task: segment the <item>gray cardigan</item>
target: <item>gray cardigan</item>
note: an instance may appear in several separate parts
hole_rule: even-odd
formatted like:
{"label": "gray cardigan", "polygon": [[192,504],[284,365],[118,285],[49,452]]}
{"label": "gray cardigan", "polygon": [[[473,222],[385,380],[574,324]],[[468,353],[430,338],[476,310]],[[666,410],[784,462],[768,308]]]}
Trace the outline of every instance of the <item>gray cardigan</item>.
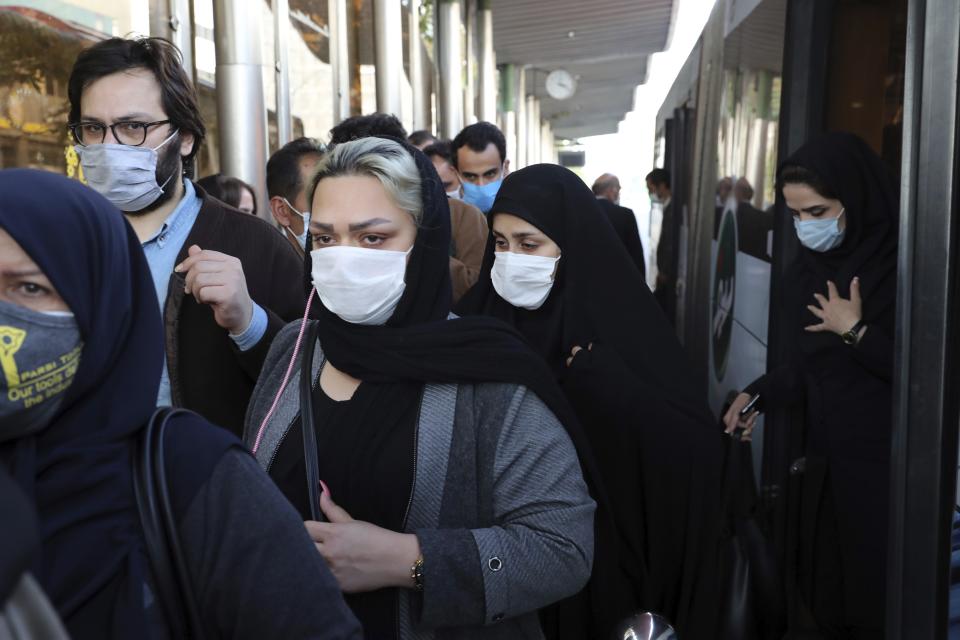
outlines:
{"label": "gray cardigan", "polygon": [[[515,384],[482,383],[470,385],[426,384],[416,434],[415,480],[405,531],[417,535],[424,559],[424,592],[398,589],[401,640],[543,638],[536,610],[580,591],[590,576],[593,553],[593,517],[595,506],[583,479],[575,449],[560,422],[535,394]],[[248,408],[244,441],[252,448],[257,432],[276,395],[292,355],[300,322],[286,326],[275,338]],[[255,458],[268,472],[279,445],[299,414],[299,362],[264,433]],[[312,365],[315,388],[324,359],[318,344]]]}

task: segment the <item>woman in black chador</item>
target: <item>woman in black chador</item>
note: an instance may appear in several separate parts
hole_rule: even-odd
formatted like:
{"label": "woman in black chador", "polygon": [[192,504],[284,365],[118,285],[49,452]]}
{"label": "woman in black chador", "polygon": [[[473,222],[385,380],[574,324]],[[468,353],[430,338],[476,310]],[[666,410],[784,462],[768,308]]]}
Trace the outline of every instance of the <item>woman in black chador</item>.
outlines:
{"label": "woman in black chador", "polygon": [[[896,288],[898,201],[896,184],[877,155],[861,140],[852,134],[833,133],[812,140],[782,164],[778,182],[803,247],[787,281],[785,318],[796,323],[797,353],[793,359],[750,384],[736,400],[724,419],[730,431],[737,426],[739,411],[757,393],[761,409],[803,404],[806,411],[806,470],[804,474],[797,563],[799,593],[821,632],[832,638],[874,638],[882,635],[888,514],[889,458],[891,443],[891,385]],[[754,411],[741,425],[751,430],[758,416]]]}
{"label": "woman in black chador", "polygon": [[[614,555],[620,568],[627,573],[627,586],[616,586],[609,574],[594,573],[587,596],[592,602],[622,599],[626,589],[633,606],[667,615],[684,639],[715,638],[718,603],[716,565],[722,433],[712,417],[675,334],[585,184],[571,171],[555,165],[532,165],[507,177],[491,210],[491,233],[479,280],[458,307],[459,314],[495,316],[516,327],[549,364],[586,433],[599,467],[620,542],[604,547],[598,538],[596,552]],[[611,624],[598,609],[586,612],[570,605],[543,615],[547,637],[604,637]],[[577,632],[585,624],[591,632]]]}

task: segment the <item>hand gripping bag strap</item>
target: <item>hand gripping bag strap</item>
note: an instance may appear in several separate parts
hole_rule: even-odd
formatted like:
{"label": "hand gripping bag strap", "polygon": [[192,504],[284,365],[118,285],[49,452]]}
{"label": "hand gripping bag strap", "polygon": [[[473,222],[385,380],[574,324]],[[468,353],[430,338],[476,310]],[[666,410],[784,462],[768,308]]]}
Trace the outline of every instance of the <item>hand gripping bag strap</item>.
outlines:
{"label": "hand gripping bag strap", "polygon": [[140,437],[137,453],[134,457],[134,487],[156,594],[164,612],[166,622],[172,637],[196,640],[203,640],[203,629],[179,536],[169,494],[164,455],[164,438],[167,425],[171,418],[187,411],[161,407],[154,413]]}
{"label": "hand gripping bag strap", "polygon": [[308,496],[310,507],[311,518],[316,521],[326,521],[319,507],[319,467],[312,397],[312,364],[317,342],[319,337],[319,322],[312,322],[309,326],[304,341],[301,364],[300,379],[300,411],[303,441],[303,448]]}

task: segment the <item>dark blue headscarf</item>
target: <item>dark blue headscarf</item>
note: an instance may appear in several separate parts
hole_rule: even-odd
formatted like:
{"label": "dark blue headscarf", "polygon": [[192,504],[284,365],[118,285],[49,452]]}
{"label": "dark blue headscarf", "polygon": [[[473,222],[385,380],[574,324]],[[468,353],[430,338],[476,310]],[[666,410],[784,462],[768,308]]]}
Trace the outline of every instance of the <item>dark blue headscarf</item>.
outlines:
{"label": "dark blue headscarf", "polygon": [[[55,174],[32,170],[0,170],[0,224],[40,267],[75,315],[84,344],[76,376],[55,418],[42,432],[5,446],[0,459],[9,460],[15,477],[34,502],[40,519],[41,553],[35,572],[74,637],[144,637],[144,580],[147,566],[132,485],[131,463],[136,437],[155,409],[163,355],[163,336],[158,302],[140,242],[119,211],[97,193],[78,182]],[[207,464],[190,481],[199,484],[210,474]]]}

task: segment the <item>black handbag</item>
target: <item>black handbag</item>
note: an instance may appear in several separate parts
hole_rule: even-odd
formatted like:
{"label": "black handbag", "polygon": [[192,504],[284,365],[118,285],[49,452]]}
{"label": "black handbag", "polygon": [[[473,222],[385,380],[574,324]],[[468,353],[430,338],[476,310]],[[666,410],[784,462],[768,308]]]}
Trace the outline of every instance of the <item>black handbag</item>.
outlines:
{"label": "black handbag", "polygon": [[742,441],[738,436],[726,438],[722,499],[724,524],[721,552],[721,585],[723,597],[718,638],[730,640],[771,640],[781,638],[786,629],[785,593],[772,550],[761,529],[756,515],[757,499],[752,460],[751,443]]}
{"label": "black handbag", "polygon": [[175,415],[189,413],[182,409],[162,408],[156,410],[140,436],[133,463],[134,491],[144,535],[146,551],[151,569],[155,594],[162,608],[171,637],[195,640],[202,640],[204,636],[196,599],[178,533],[169,495],[164,454],[164,438],[167,424]]}

